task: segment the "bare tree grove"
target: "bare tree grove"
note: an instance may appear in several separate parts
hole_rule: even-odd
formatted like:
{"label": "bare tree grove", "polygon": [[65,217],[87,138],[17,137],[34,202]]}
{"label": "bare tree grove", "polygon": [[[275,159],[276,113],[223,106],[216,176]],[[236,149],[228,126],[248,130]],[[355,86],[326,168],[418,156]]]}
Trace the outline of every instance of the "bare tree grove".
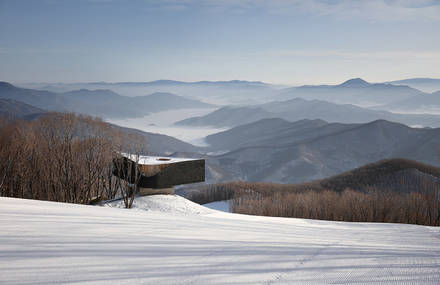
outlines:
{"label": "bare tree grove", "polygon": [[328,190],[320,192],[314,191],[308,191],[301,193],[277,193],[271,196],[264,196],[258,193],[249,194],[237,197],[233,199],[232,210],[236,213],[271,216],[315,219],[341,221],[360,222],[376,222],[399,223],[415,224],[436,226],[440,226],[440,201],[431,195],[414,192],[400,194],[393,192],[380,193],[376,191],[364,193],[348,189],[340,193],[334,191]]}
{"label": "bare tree grove", "polygon": [[329,190],[321,187],[318,183],[298,184],[288,184],[235,182],[204,186],[198,191],[191,192],[189,199],[202,204],[222,200],[230,200],[231,210],[235,213],[269,216],[302,218],[328,220],[358,222],[379,222],[404,223],[436,226],[440,226],[440,182],[438,178],[419,173],[415,170],[404,170],[376,179],[375,184],[366,186],[361,184],[357,189],[346,189],[342,191]]}
{"label": "bare tree grove", "polygon": [[136,148],[138,150],[144,146],[143,138],[138,136],[126,134],[97,118],[69,113],[52,113],[33,121],[20,121],[3,119],[0,123],[0,196],[45,200],[72,203],[88,204],[104,199],[112,199],[118,196],[134,196],[134,192],[126,191],[130,186],[121,181],[112,174],[115,166],[114,158],[122,152]]}

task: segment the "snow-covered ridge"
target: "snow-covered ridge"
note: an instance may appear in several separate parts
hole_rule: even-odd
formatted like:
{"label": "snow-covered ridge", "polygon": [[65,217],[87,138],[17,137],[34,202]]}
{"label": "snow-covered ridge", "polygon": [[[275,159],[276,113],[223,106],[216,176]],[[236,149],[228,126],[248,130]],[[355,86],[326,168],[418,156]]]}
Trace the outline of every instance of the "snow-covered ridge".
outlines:
{"label": "snow-covered ridge", "polygon": [[[210,214],[178,214],[167,207],[185,204],[181,197],[170,196],[166,198],[157,196],[140,203],[137,210],[69,204],[10,198],[0,198],[0,284],[63,284],[67,283],[84,284],[440,284],[440,228],[397,224],[351,223],[239,215],[214,211]],[[150,208],[146,211],[141,208],[148,204]],[[165,205],[153,205],[162,201]]]}

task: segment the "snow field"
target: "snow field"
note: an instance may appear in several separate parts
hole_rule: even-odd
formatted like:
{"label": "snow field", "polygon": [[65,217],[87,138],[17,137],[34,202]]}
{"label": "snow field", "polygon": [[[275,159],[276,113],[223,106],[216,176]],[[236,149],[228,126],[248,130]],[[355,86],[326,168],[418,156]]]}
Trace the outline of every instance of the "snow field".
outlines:
{"label": "snow field", "polygon": [[251,216],[225,213],[204,208],[180,197],[159,195],[141,198],[133,210],[108,207],[87,206],[8,198],[0,198],[0,284],[62,284],[67,283],[90,284],[440,284],[440,228],[394,224],[351,223]]}

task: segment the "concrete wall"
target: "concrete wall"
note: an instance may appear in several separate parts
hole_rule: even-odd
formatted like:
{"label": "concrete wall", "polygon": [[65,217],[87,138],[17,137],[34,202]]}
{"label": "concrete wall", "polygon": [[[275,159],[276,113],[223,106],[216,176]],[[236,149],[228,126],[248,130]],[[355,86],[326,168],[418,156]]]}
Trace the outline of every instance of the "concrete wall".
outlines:
{"label": "concrete wall", "polygon": [[161,188],[157,189],[149,188],[145,188],[139,187],[139,191],[138,195],[143,196],[159,194],[171,194],[171,195],[175,193],[174,191],[174,187],[168,188]]}

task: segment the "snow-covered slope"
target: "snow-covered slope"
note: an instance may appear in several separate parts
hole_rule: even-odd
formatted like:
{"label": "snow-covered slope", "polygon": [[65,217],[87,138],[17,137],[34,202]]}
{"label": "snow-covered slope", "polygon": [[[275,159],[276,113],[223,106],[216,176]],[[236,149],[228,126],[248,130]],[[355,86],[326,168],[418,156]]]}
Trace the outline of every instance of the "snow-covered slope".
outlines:
{"label": "snow-covered slope", "polygon": [[[151,196],[138,197],[133,201],[132,209],[143,211],[147,211],[160,212],[168,214],[177,215],[189,215],[196,214],[198,215],[214,213],[214,211],[208,208],[188,200],[180,196],[176,195],[155,195]],[[125,208],[123,200],[119,200],[104,204],[106,205],[104,206],[120,208]]]}
{"label": "snow-covered slope", "polygon": [[[158,210],[146,211],[90,206],[5,198],[0,198],[0,284],[57,284],[68,283],[91,284],[323,284],[440,284],[440,228],[409,225],[333,222],[238,215],[214,211],[198,214],[193,211],[184,215],[168,214],[164,205]],[[161,200],[170,207],[179,203],[175,196]]]}

